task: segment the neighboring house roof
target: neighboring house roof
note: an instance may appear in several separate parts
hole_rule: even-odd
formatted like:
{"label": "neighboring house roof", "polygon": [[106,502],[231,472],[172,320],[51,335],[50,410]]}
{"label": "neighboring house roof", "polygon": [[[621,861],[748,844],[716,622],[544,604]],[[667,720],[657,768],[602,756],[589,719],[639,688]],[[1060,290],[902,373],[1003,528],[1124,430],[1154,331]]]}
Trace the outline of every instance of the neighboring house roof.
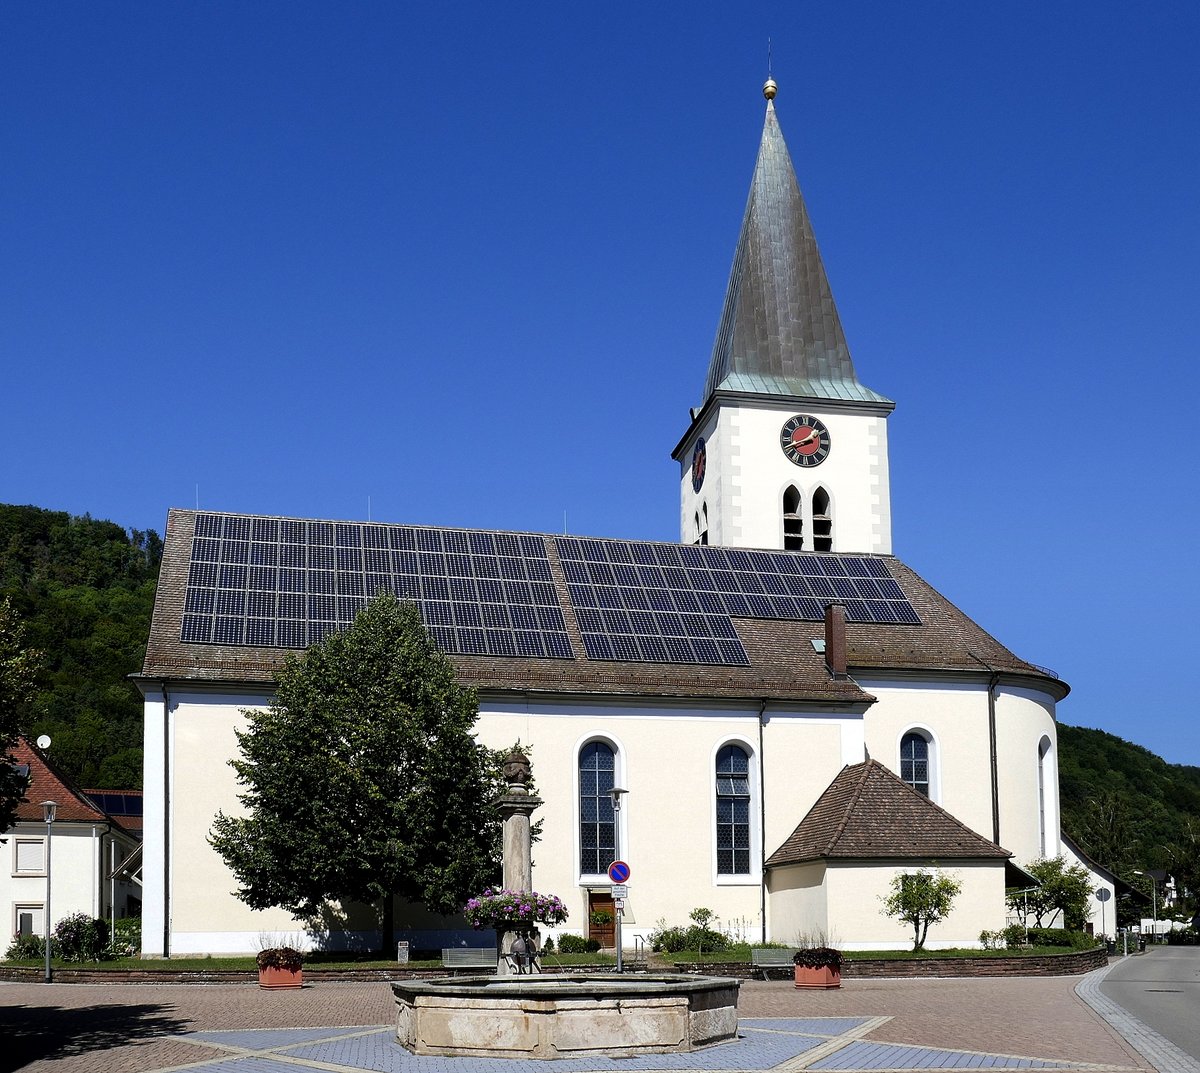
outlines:
{"label": "neighboring house roof", "polygon": [[11,753],[19,764],[29,765],[30,782],[23,801],[17,806],[17,820],[27,822],[43,822],[42,801],[50,800],[56,803],[55,823],[70,822],[101,823],[113,822],[106,814],[80,790],[74,787],[66,777],[57,772],[45,756],[22,736]]}
{"label": "neighboring house roof", "polygon": [[[484,655],[455,650],[456,629],[439,623],[453,606],[436,591],[464,579],[439,572],[453,570],[452,554],[402,553],[422,562],[422,577],[369,572],[354,549],[289,545],[289,554],[327,562],[328,568],[290,571],[347,623],[373,584],[386,583],[401,595],[419,589],[418,606],[436,638],[456,664],[463,683],[483,690],[744,699],[866,706],[875,700],[849,677],[834,677],[811,641],[824,637],[822,599],[793,600],[794,612],[810,618],[778,618],[777,604],[762,600],[707,615],[707,624],[726,629],[744,658],[740,664],[589,658],[582,628],[608,613],[580,606],[618,599],[657,602],[679,598],[646,578],[594,585],[578,571],[589,565],[578,556],[593,555],[605,561],[731,556],[746,564],[741,578],[753,583],[753,551],[557,536],[291,519],[172,510],[169,514],[153,619],[141,678],[271,685],[288,652],[307,645],[200,643],[184,639],[185,626],[215,631],[223,623],[244,637],[254,629],[278,642],[296,624],[282,622],[284,595],[264,586],[282,583],[283,568],[221,565],[223,555],[249,562],[283,556],[282,545],[203,534],[333,530],[366,543],[426,542],[441,546],[495,542],[522,547],[545,575],[539,589],[552,606],[540,608],[561,619],[562,659],[517,654]],[[847,640],[851,671],[981,674],[1000,672],[1023,677],[1065,695],[1067,688],[1004,647],[898,560],[888,556],[810,556],[834,575],[847,563],[868,564],[919,622],[915,624],[849,622]],[[776,564],[805,557],[777,551],[762,554]],[[507,622],[508,604],[486,606]],[[467,577],[467,588],[484,583]]]}
{"label": "neighboring house roof", "polygon": [[893,402],[859,383],[802,195],[775,113],[773,101],[768,101],[761,143],[704,390],[704,404],[718,392],[782,396],[893,408]]}
{"label": "neighboring house roof", "polygon": [[1011,853],[977,833],[903,781],[878,761],[871,760],[842,769],[786,841],[766,860],[768,868],[823,859],[916,859],[928,861],[1012,857]]}
{"label": "neighboring house roof", "polygon": [[143,828],[143,792],[138,790],[86,789],[82,792],[107,815],[121,823],[124,828],[131,832],[140,832]]}

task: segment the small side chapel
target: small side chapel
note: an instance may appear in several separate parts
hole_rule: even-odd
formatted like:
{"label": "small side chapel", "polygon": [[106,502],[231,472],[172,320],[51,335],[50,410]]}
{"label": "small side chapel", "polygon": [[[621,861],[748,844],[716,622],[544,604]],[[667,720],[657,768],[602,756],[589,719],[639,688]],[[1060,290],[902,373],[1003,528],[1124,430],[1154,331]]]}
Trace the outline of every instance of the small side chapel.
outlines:
{"label": "small side chapel", "polygon": [[[385,590],[415,601],[432,636],[480,697],[477,738],[497,750],[518,740],[532,747],[543,825],[531,862],[534,889],[563,898],[571,917],[558,931],[608,938],[603,912],[615,907],[608,865],[623,859],[631,869],[622,918],[626,943],[707,906],[725,931],[754,942],[819,934],[845,948],[904,948],[909,929],[881,913],[893,877],[938,866],[963,883],[951,915],[929,933],[929,947],[978,946],[980,932],[1006,925],[1005,885],[1027,885],[1022,864],[1061,852],[1055,706],[1069,691],[1063,681],[1009,651],[892,554],[887,424],[894,403],[859,382],[775,110],[776,84],[768,80],[762,140],[701,400],[672,454],[680,465],[681,543],[170,510],[158,595],[140,685],[145,698],[144,952],[151,957],[250,952],[262,932],[301,932],[305,926],[281,911],[254,912],[235,898],[235,881],[206,840],[216,812],[237,808],[231,759],[246,709],[268,705],[282,658],[347,625],[370,597]],[[462,921],[399,905],[400,937],[425,950],[478,940]],[[362,945],[376,925],[367,909],[349,907],[309,941],[333,948]]]}

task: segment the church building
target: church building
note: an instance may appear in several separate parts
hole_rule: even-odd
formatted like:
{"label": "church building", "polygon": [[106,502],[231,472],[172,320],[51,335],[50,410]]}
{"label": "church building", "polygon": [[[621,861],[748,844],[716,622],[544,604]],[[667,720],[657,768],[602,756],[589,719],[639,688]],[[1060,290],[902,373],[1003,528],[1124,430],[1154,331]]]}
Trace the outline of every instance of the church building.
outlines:
{"label": "church building", "polygon": [[[518,741],[531,746],[543,829],[533,849],[533,885],[564,900],[571,917],[559,932],[594,933],[615,904],[607,867],[618,858],[631,866],[623,918],[626,943],[706,906],[725,931],[751,941],[821,936],[845,948],[905,948],[912,931],[881,912],[893,877],[938,867],[963,884],[953,912],[929,934],[929,947],[978,946],[980,932],[1006,925],[1005,885],[1027,885],[1022,865],[1060,852],[1055,705],[1069,689],[1051,673],[1013,654],[892,554],[887,423],[895,403],[858,380],[767,82],[764,131],[702,395],[672,453],[680,468],[680,544],[172,510],[151,632],[139,685],[145,697],[144,951],[148,955],[253,952],[259,933],[303,932],[304,926],[282,911],[252,911],[235,897],[236,881],[206,840],[216,813],[238,808],[232,758],[246,709],[267,706],[284,657],[348,625],[370,597],[385,590],[416,602],[426,627],[479,697],[478,739],[496,750]],[[397,909],[400,937],[426,950],[477,939],[463,923],[405,906]],[[347,916],[308,940],[332,947],[360,944],[374,925],[369,914],[347,906]]]}

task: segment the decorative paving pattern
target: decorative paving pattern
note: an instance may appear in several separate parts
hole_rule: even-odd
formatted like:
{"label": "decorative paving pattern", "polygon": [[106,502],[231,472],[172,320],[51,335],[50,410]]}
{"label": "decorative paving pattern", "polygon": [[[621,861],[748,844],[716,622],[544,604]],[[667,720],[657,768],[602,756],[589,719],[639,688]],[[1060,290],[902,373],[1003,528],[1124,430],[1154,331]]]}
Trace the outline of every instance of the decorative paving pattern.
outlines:
{"label": "decorative paving pattern", "polygon": [[754,1073],[835,1070],[854,1073],[912,1070],[1014,1069],[1100,1070],[1117,1068],[1026,1057],[913,1046],[862,1038],[886,1026],[888,1018],[827,1017],[823,1018],[742,1018],[741,1039],[691,1054],[661,1055],[622,1059],[591,1058],[548,1060],[450,1058],[412,1055],[396,1044],[391,1026],[361,1028],[285,1029],[190,1033],[176,1038],[222,1051],[221,1055],[185,1067],[198,1073],[295,1073],[302,1069],[341,1073],[494,1073],[601,1073],[699,1070]]}

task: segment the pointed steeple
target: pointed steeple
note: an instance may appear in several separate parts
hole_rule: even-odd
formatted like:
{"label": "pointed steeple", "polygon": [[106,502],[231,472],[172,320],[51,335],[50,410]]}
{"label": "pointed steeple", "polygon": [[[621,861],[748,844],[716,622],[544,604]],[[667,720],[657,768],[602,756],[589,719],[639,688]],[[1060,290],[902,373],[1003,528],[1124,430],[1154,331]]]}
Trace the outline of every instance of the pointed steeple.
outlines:
{"label": "pointed steeple", "polygon": [[719,390],[893,406],[891,401],[867,388],[858,381],[794,169],[773,108],[776,84],[770,79],[764,87],[767,109],[761,144],[705,386],[705,403]]}

